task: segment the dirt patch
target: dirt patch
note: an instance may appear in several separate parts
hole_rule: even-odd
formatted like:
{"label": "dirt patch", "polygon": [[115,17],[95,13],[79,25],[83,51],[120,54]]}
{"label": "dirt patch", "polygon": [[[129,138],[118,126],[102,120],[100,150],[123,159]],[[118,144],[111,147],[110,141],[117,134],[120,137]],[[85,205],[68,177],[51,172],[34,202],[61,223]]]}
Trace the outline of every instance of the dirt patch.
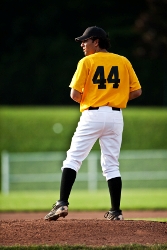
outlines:
{"label": "dirt patch", "polygon": [[[167,211],[131,212],[125,211],[123,214],[126,220],[122,221],[108,221],[104,219],[104,212],[70,212],[66,218],[60,218],[60,220],[48,222],[43,219],[46,213],[0,213],[0,229],[1,233],[0,238],[0,246],[25,245],[75,245],[98,246],[111,246],[125,244],[140,244],[144,245],[167,244],[167,222],[161,222],[151,221],[154,218],[167,218]],[[151,218],[150,221],[143,220],[147,218]]]}

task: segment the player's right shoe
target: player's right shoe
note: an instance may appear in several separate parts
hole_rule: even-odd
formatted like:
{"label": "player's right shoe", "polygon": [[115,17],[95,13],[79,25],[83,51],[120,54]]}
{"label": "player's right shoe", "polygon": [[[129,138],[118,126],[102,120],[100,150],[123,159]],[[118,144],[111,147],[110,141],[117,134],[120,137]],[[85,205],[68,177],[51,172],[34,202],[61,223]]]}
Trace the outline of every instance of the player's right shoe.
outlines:
{"label": "player's right shoe", "polygon": [[104,217],[108,220],[124,220],[122,213],[122,211],[120,210],[116,211],[112,211],[110,210],[104,214]]}
{"label": "player's right shoe", "polygon": [[53,205],[53,206],[51,210],[44,218],[45,220],[49,220],[49,221],[53,220],[55,221],[60,217],[64,217],[68,215],[68,207],[69,203],[67,202],[62,201],[58,201],[54,204]]}

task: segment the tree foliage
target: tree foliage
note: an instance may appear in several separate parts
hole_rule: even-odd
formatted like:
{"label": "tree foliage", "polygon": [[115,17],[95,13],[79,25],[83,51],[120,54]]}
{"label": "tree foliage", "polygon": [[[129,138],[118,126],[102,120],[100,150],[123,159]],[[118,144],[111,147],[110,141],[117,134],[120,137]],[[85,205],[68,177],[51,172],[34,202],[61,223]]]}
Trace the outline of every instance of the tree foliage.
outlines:
{"label": "tree foliage", "polygon": [[167,60],[167,13],[166,15],[167,9],[167,0],[145,0],[148,4],[148,10],[141,12],[140,16],[136,19],[135,24],[135,28],[137,32],[139,35],[139,40],[137,46],[136,44],[135,55],[138,57],[148,57],[152,59],[158,58],[163,59],[161,58],[166,58]]}

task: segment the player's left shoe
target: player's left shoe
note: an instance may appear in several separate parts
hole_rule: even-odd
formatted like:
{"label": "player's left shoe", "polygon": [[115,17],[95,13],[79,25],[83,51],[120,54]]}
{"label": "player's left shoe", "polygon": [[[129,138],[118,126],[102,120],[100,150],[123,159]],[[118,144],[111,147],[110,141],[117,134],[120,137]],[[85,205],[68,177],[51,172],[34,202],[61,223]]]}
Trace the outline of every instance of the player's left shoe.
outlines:
{"label": "player's left shoe", "polygon": [[54,205],[53,203],[53,207],[52,210],[43,218],[46,220],[50,220],[48,221],[52,220],[56,221],[59,217],[64,217],[68,215],[68,207],[69,203],[67,202],[61,201],[57,201]]}
{"label": "player's left shoe", "polygon": [[104,216],[107,220],[124,220],[122,213],[122,211],[121,210],[115,211],[113,211],[109,210],[111,211],[106,212]]}

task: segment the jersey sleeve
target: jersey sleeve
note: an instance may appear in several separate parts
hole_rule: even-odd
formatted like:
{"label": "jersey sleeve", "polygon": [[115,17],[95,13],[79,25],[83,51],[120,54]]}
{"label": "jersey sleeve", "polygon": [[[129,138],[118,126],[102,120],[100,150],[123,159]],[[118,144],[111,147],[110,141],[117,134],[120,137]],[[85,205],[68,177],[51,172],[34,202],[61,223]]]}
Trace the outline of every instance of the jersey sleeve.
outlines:
{"label": "jersey sleeve", "polygon": [[136,90],[141,89],[141,86],[137,76],[133,68],[131,63],[130,62],[127,58],[123,58],[125,59],[127,68],[129,72],[129,80],[130,88],[130,92],[132,92]]}
{"label": "jersey sleeve", "polygon": [[77,68],[74,74],[70,84],[69,87],[74,89],[80,92],[81,93],[83,92],[87,77],[87,70],[88,72],[85,62],[85,60],[81,59],[78,63]]}

